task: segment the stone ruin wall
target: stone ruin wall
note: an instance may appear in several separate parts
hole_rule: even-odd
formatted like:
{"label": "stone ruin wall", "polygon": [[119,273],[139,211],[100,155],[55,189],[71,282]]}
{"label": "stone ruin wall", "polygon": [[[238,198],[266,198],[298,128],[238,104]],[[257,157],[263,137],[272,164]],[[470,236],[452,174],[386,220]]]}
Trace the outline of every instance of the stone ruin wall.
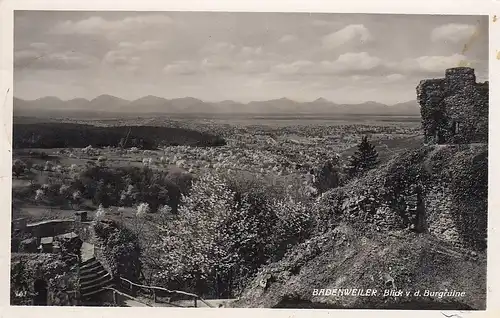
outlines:
{"label": "stone ruin wall", "polygon": [[431,144],[487,143],[488,139],[488,128],[489,86],[488,82],[477,83],[474,69],[466,67],[458,67],[445,70],[445,78],[422,80],[417,87],[417,100],[421,107],[422,125],[426,143]]}

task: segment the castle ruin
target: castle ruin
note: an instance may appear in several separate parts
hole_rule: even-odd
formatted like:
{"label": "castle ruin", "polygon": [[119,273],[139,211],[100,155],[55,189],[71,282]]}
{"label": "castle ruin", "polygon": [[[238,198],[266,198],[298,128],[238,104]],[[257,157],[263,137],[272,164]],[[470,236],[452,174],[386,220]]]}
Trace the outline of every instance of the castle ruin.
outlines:
{"label": "castle ruin", "polygon": [[467,67],[458,67],[445,70],[445,78],[422,80],[417,87],[417,100],[421,107],[422,127],[424,131],[425,143],[432,144],[488,143],[488,135],[489,85],[487,81],[483,83],[477,83],[474,69]]}

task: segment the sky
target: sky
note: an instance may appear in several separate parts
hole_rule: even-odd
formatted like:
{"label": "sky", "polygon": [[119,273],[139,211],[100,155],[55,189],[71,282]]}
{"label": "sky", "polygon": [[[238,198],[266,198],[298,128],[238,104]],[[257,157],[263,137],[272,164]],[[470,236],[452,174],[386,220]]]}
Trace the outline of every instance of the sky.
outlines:
{"label": "sky", "polygon": [[131,100],[150,95],[168,98],[194,97],[206,101],[234,100],[242,102],[280,98],[284,97],[299,101],[309,101],[322,97],[338,103],[357,103],[371,101],[392,104],[415,99],[415,87],[421,79],[443,77],[445,68],[457,66],[470,66],[475,68],[478,81],[487,80],[488,64],[488,16],[478,16],[350,14],[189,12],[16,11],[14,19],[14,95],[19,98],[34,99],[45,96],[55,96],[65,100],[80,97],[91,99],[103,93]]}

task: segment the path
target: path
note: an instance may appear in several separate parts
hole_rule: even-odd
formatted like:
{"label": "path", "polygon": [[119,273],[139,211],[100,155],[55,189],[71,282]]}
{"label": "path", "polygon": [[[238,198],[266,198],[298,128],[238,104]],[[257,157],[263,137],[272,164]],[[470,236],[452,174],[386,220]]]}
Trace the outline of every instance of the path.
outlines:
{"label": "path", "polygon": [[83,243],[80,249],[81,253],[82,262],[84,262],[94,257],[94,245],[86,242],[83,242]]}

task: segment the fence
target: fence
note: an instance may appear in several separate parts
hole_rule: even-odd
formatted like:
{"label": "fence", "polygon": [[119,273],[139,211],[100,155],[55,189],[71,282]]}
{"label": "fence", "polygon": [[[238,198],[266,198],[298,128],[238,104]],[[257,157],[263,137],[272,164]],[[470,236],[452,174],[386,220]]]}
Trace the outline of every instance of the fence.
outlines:
{"label": "fence", "polygon": [[175,294],[185,296],[192,298],[194,303],[194,307],[198,307],[198,301],[203,303],[209,307],[213,307],[212,305],[198,295],[186,292],[175,290],[170,290],[165,288],[154,286],[149,286],[138,284],[124,278],[120,277],[120,281],[124,286],[128,287],[132,294],[141,289],[151,290],[153,297],[153,302],[156,303],[158,302],[157,296],[159,292],[170,294]]}

